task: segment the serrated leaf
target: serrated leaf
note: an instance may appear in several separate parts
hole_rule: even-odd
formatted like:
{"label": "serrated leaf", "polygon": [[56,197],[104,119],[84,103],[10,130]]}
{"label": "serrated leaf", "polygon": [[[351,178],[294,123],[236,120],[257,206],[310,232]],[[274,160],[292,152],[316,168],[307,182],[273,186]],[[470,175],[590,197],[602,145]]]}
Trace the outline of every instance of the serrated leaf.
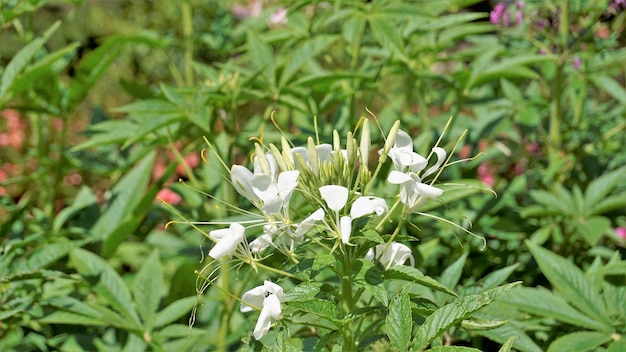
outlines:
{"label": "serrated leaf", "polygon": [[50,307],[55,311],[46,317],[50,319],[56,319],[60,318],[53,313],[59,312],[70,313],[70,315],[62,315],[63,318],[69,318],[75,315],[74,318],[79,319],[81,318],[79,316],[96,319],[100,323],[84,323],[87,325],[93,325],[100,326],[103,322],[104,325],[113,326],[124,329],[131,330],[136,328],[129,319],[123,317],[119,314],[106,307],[100,305],[94,302],[86,303],[70,296],[63,296],[59,297],[54,297],[46,301],[45,305]]}
{"label": "serrated leaf", "polygon": [[546,352],[579,352],[594,351],[603,344],[612,340],[610,334],[598,332],[584,331],[586,332],[576,332],[561,336],[551,343]]}
{"label": "serrated leaf", "polygon": [[608,230],[611,225],[611,221],[607,218],[600,216],[593,216],[579,220],[579,223],[577,227],[578,232],[579,232],[584,240],[592,247],[596,245],[598,241],[606,230]]}
{"label": "serrated leaf", "polygon": [[156,314],[153,328],[159,328],[172,323],[185,315],[192,310],[192,309],[198,302],[198,297],[194,296],[182,298],[173,302],[163,309]]}
{"label": "serrated leaf", "polygon": [[468,318],[470,319],[466,319],[461,322],[461,328],[470,331],[479,331],[490,330],[501,327],[507,323],[507,321],[497,320],[489,320],[473,317]]}
{"label": "serrated leaf", "polygon": [[442,307],[429,316],[419,328],[416,336],[413,341],[413,350],[425,349],[431,342],[450,328],[458,324],[463,320],[468,318],[475,312],[491,303],[515,286],[522,282],[515,282],[486,291],[479,295],[466,296]]}
{"label": "serrated leaf", "polygon": [[311,300],[300,301],[286,302],[289,307],[301,312],[312,314],[335,323],[339,323],[339,311],[337,307],[332,303],[328,301],[320,299],[309,299]]}
{"label": "serrated leaf", "polygon": [[24,271],[31,271],[44,268],[56,262],[60,259],[68,255],[73,249],[81,246],[87,243],[87,239],[82,241],[63,242],[53,243],[49,243],[44,246],[39,246],[28,258],[21,269]]}
{"label": "serrated leaf", "polygon": [[544,288],[533,288],[517,287],[499,301],[514,306],[524,311],[533,314],[554,319],[569,324],[588,329],[599,330],[605,329],[605,325],[599,322],[595,319],[580,312],[568,304],[560,297]]}
{"label": "serrated leaf", "polygon": [[311,269],[315,271],[317,271],[328,267],[335,263],[336,261],[335,257],[331,254],[322,254],[315,256]]}
{"label": "serrated leaf", "polygon": [[308,281],[299,284],[285,293],[286,300],[290,302],[291,301],[302,301],[311,299],[315,297],[319,293],[322,286],[321,282],[313,281]]}
{"label": "serrated leaf", "polygon": [[18,52],[10,61],[2,72],[2,76],[0,78],[0,105],[3,105],[3,101],[8,97],[7,93],[16,79],[35,55],[42,47],[44,44],[61,25],[61,21],[56,21],[53,25],[44,32],[43,35],[33,40]]}
{"label": "serrated leaf", "polygon": [[445,286],[451,290],[455,288],[458,284],[467,258],[468,256],[468,252],[464,252],[462,256],[453,263],[446,268],[441,275],[438,281]]}
{"label": "serrated leaf", "polygon": [[94,134],[85,142],[71,148],[70,151],[74,152],[89,148],[112,144],[121,144],[129,138],[133,136],[137,128],[136,124],[127,120],[108,120],[89,127],[88,132],[93,133]]}
{"label": "serrated leaf", "polygon": [[391,279],[408,281],[414,283],[428,287],[458,298],[457,294],[436,280],[430,277],[425,275],[417,269],[409,266],[401,265],[393,265],[384,272],[385,279]]}
{"label": "serrated leaf", "polygon": [[512,337],[508,339],[498,351],[499,352],[509,352],[512,350],[514,339],[514,337]]}
{"label": "serrated leaf", "polygon": [[90,278],[97,278],[97,283],[93,288],[104,298],[119,312],[131,322],[135,327],[140,328],[141,326],[138,315],[132,303],[132,298],[129,290],[124,281],[114,269],[103,259],[92,253],[76,247],[70,254],[71,261],[81,275]]}
{"label": "serrated leaf", "polygon": [[412,326],[412,321],[409,296],[407,292],[403,292],[398,296],[393,298],[390,303],[385,321],[387,335],[392,345],[396,350],[403,351],[407,350],[411,338]]}
{"label": "serrated leaf", "polygon": [[611,322],[607,317],[605,309],[602,302],[599,290],[592,281],[586,277],[582,271],[569,261],[548,250],[538,246],[529,241],[525,242],[539,266],[542,272],[550,282],[561,294],[564,299],[587,315],[596,319],[604,326],[603,331],[613,331]]}
{"label": "serrated leaf", "polygon": [[158,251],[153,251],[143,264],[135,276],[133,290],[136,305],[145,327],[149,329],[154,323],[155,312],[157,312],[163,291],[163,276],[161,263],[160,263]]}
{"label": "serrated leaf", "polygon": [[387,292],[384,286],[384,282],[382,274],[379,268],[370,261],[363,259],[359,259],[358,262],[360,265],[359,272],[354,276],[353,281],[356,286],[363,288],[379,302],[386,306],[388,302]]}
{"label": "serrated leaf", "polygon": [[486,337],[493,341],[500,343],[506,344],[513,339],[513,347],[517,350],[524,352],[544,352],[526,333],[523,328],[518,327],[513,321],[503,326],[492,330],[486,330],[475,332],[478,334]]}
{"label": "serrated leaf", "polygon": [[83,185],[74,199],[71,205],[67,206],[58,213],[53,222],[53,231],[59,231],[65,223],[77,213],[83,209],[89,206],[93,205],[97,203],[97,198],[90,188]]}

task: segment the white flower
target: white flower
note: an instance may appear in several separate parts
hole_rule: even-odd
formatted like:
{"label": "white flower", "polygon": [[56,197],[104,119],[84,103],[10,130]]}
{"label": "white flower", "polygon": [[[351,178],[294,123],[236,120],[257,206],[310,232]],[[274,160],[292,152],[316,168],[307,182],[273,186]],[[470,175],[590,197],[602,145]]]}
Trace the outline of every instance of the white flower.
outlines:
{"label": "white flower", "polygon": [[213,248],[209,251],[209,256],[217,260],[225,256],[230,256],[235,253],[238,245],[244,241],[245,232],[245,228],[238,223],[232,223],[229,228],[225,229],[213,230],[209,234],[212,239],[217,242]]}
{"label": "white flower", "polygon": [[438,147],[433,148],[433,152],[437,155],[437,163],[420,175],[428,163],[426,159],[413,151],[412,139],[406,132],[399,130],[394,145],[389,151],[389,156],[392,160],[397,170],[390,172],[388,180],[391,184],[400,184],[400,200],[411,209],[415,209],[428,199],[435,199],[444,192],[440,189],[422,182],[422,179],[438,171],[441,166],[445,161],[446,157],[445,149]]}
{"label": "white flower", "polygon": [[339,219],[339,211],[345,207],[348,200],[349,191],[346,187],[335,185],[328,185],[320,187],[320,195],[325,201],[328,207],[336,213],[336,222],[339,226],[339,232],[342,242],[346,244],[349,243],[352,227],[352,220],[367,215],[374,213],[378,215],[382,214],[387,208],[385,201],[383,199],[375,197],[358,197],[353,203],[350,210],[350,216],[343,216]]}
{"label": "white flower", "polygon": [[282,288],[278,285],[266,280],[263,285],[254,288],[244,293],[242,297],[242,303],[239,310],[243,313],[252,311],[256,308],[261,308],[261,312],[253,333],[255,339],[259,340],[268,332],[271,326],[272,320],[277,320],[281,319],[282,312],[281,303],[285,301],[285,297]]}
{"label": "white flower", "polygon": [[403,244],[395,242],[391,242],[385,251],[385,244],[381,244],[369,249],[364,259],[373,260],[376,258],[380,257],[379,260],[385,268],[389,268],[393,264],[397,265],[401,265],[405,263],[407,259],[410,259],[411,266],[414,266],[414,258],[409,247]]}

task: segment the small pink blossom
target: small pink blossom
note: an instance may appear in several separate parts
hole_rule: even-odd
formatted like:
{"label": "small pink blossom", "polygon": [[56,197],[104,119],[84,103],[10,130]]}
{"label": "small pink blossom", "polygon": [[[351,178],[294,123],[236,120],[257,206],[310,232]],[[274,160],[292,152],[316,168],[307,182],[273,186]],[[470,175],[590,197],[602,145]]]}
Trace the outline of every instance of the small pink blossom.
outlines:
{"label": "small pink blossom", "polygon": [[287,16],[288,10],[284,8],[279,8],[276,12],[272,14],[268,20],[268,22],[269,26],[273,28],[282,26],[286,25],[288,21]]}
{"label": "small pink blossom", "polygon": [[573,66],[575,70],[579,70],[581,63],[580,57],[576,56],[573,59]]}
{"label": "small pink blossom", "polygon": [[190,169],[192,169],[196,168],[199,164],[200,160],[198,154],[196,153],[192,153],[184,157],[184,164],[182,163],[178,165],[176,169],[177,173],[181,176],[185,176],[188,174],[187,173],[184,166],[185,163]]}
{"label": "small pink blossom", "polygon": [[490,187],[493,187],[495,184],[495,177],[490,166],[486,163],[482,163],[478,168],[477,172],[478,174],[479,179],[484,183]]}
{"label": "small pink blossom", "polygon": [[254,18],[260,16],[262,12],[262,0],[254,0],[248,2],[247,6],[236,5],[232,7],[232,12],[235,17],[240,20],[250,17]]}
{"label": "small pink blossom", "polygon": [[159,198],[165,202],[171,204],[171,205],[175,205],[179,204],[182,200],[182,197],[178,194],[169,188],[164,188],[159,191],[157,195],[157,198]]}
{"label": "small pink blossom", "polygon": [[621,240],[626,240],[626,227],[617,227],[615,230],[615,232],[618,238],[623,239]]}

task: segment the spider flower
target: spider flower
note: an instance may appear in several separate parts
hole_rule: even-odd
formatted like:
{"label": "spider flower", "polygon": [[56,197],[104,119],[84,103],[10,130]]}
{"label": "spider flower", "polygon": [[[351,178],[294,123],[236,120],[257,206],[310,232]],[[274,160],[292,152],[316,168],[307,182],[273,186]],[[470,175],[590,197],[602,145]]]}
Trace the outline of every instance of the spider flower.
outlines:
{"label": "spider flower", "polygon": [[273,320],[277,320],[281,319],[282,313],[281,302],[285,301],[283,290],[279,285],[266,280],[262,286],[258,286],[244,293],[242,297],[242,303],[239,310],[243,313],[252,311],[256,308],[261,308],[261,312],[258,320],[253,332],[254,338],[258,340],[262,338],[269,330]]}
{"label": "spider flower", "polygon": [[409,258],[411,266],[414,266],[414,258],[409,247],[403,244],[395,242],[391,242],[387,247],[385,244],[381,244],[369,249],[364,259],[373,260],[378,257],[380,262],[385,268],[389,268],[392,264],[399,265],[403,265]]}

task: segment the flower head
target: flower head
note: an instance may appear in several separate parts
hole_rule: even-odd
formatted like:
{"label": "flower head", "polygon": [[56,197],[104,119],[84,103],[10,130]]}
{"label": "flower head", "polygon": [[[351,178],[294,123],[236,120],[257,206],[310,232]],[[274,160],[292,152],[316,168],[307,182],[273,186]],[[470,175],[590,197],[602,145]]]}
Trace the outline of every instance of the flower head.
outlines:
{"label": "flower head", "polygon": [[279,285],[266,280],[262,286],[258,286],[244,293],[242,297],[242,303],[239,310],[243,313],[252,311],[256,308],[261,308],[261,313],[253,332],[255,339],[259,340],[268,332],[271,326],[272,320],[277,320],[281,319],[282,313],[281,302],[285,301],[283,290]]}
{"label": "flower head", "polygon": [[392,264],[401,265],[405,263],[408,258],[412,266],[414,266],[414,258],[409,247],[403,244],[395,242],[391,242],[389,245],[381,244],[369,249],[364,259],[373,260],[378,257],[381,263],[385,268],[389,268]]}
{"label": "flower head", "polygon": [[212,239],[217,242],[213,248],[209,251],[209,256],[217,260],[226,256],[230,256],[234,254],[239,244],[243,242],[245,238],[245,229],[240,223],[232,223],[229,228],[211,231],[209,234]]}

